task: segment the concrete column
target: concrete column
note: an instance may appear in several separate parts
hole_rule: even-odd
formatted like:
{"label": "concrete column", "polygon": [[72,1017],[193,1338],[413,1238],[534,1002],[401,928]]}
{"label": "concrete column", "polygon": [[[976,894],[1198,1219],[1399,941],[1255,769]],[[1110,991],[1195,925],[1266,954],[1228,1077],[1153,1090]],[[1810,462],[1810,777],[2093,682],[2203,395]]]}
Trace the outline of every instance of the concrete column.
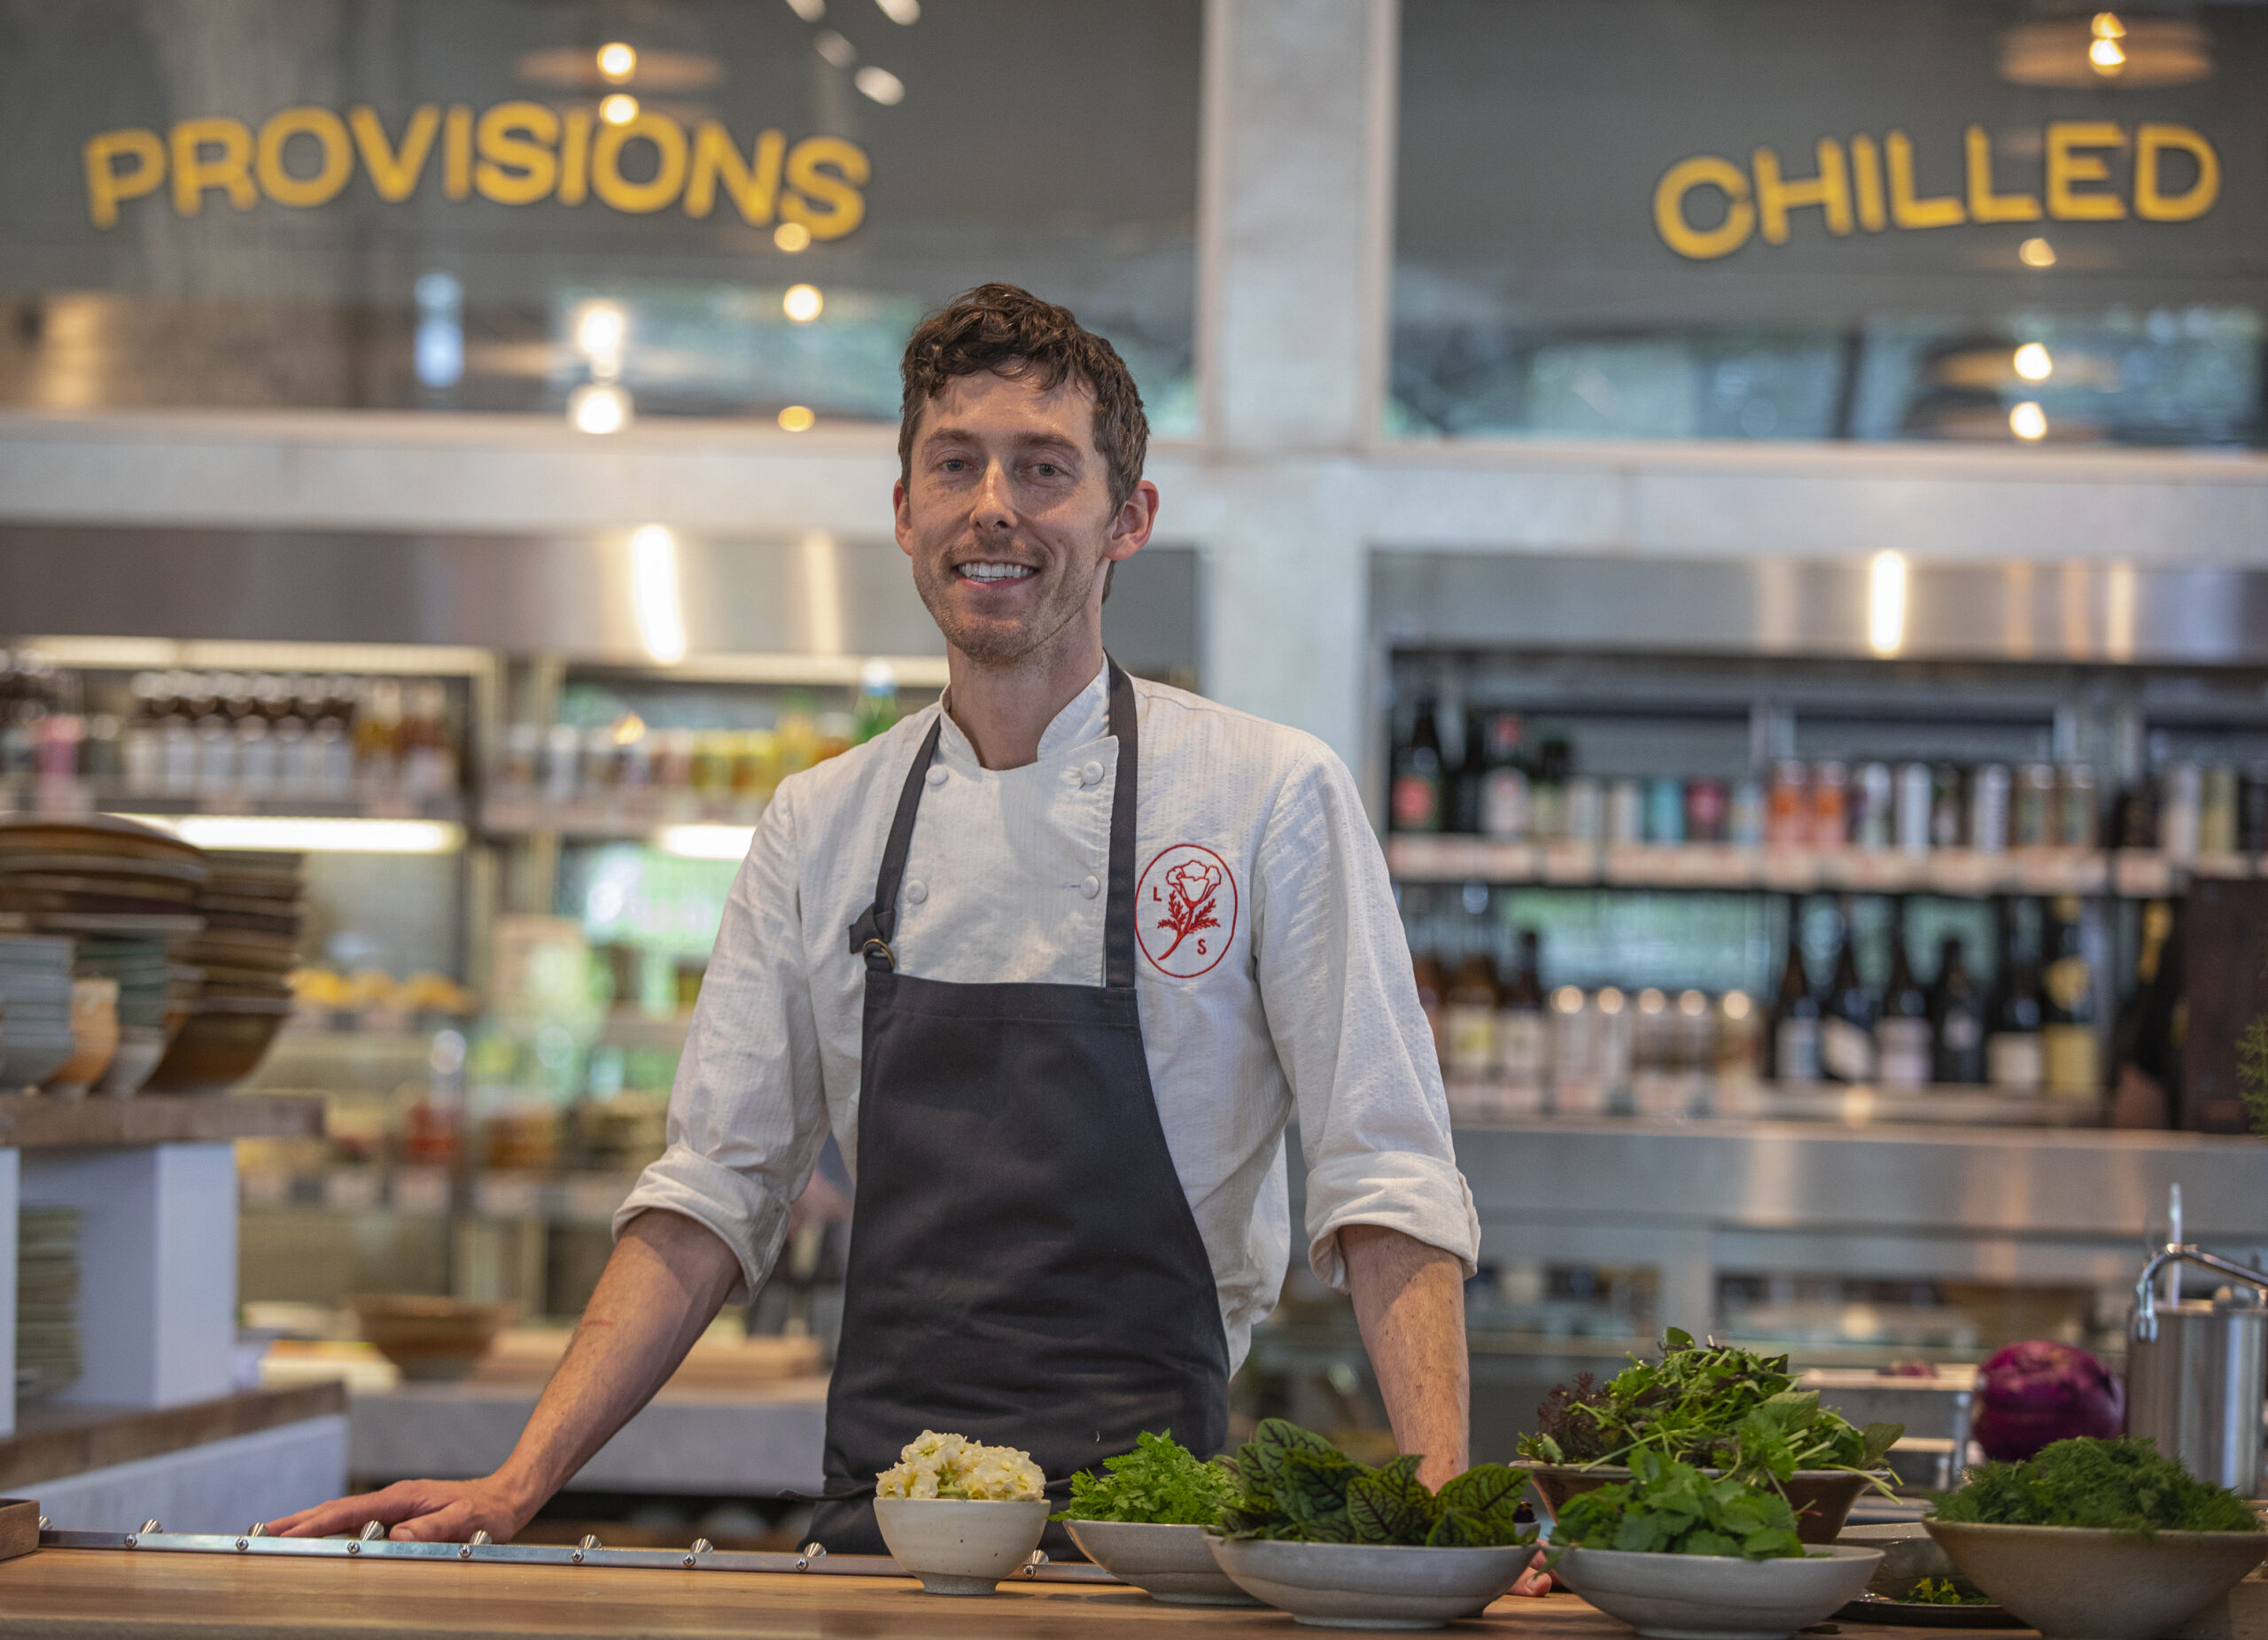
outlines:
{"label": "concrete column", "polygon": [[178,1405],[229,1394],[232,1387],[237,1286],[237,1195],[234,1146],[228,1143],[183,1143],[113,1149],[36,1151],[23,1159],[21,1195],[27,1201],[75,1206],[82,1211],[80,1315],[84,1373],[58,1400],[70,1403],[151,1408]]}
{"label": "concrete column", "polygon": [[1208,627],[1207,688],[1223,702],[1317,732],[1353,764],[1359,755],[1363,719],[1364,548],[1354,467],[1378,424],[1387,291],[1396,7],[1393,0],[1209,0],[1207,19],[1198,338],[1209,462],[1218,478]]}

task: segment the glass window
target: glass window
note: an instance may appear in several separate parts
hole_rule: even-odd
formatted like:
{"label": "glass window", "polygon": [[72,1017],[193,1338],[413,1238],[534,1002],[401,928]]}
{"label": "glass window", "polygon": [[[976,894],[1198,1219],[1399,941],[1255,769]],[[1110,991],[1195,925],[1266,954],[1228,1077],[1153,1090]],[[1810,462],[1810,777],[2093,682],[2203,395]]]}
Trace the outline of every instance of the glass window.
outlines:
{"label": "glass window", "polygon": [[774,416],[793,431],[826,417],[896,418],[897,354],[920,312],[969,284],[1007,278],[1067,304],[1122,348],[1163,433],[1191,430],[1200,0],[1128,0],[1076,7],[1026,0],[663,0],[632,7],[436,0],[375,6],[309,6],[301,0],[61,0],[0,25],[0,403],[67,410],[146,406],[413,408],[569,413],[594,432],[644,415]]}
{"label": "glass window", "polygon": [[2268,198],[2256,157],[2268,148],[2268,12],[2232,3],[2131,13],[1994,0],[1654,0],[1612,7],[1572,0],[1404,0],[1390,431],[1405,436],[1940,439],[2241,446],[2264,442],[2264,315],[2268,315]]}

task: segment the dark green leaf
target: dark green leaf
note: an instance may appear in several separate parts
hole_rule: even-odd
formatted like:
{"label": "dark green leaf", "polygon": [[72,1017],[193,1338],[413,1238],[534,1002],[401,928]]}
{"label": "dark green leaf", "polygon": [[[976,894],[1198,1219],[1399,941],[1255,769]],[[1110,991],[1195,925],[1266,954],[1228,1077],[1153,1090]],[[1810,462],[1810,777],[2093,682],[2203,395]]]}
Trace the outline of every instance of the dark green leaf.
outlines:
{"label": "dark green leaf", "polygon": [[1283,1477],[1277,1501],[1285,1513],[1304,1525],[1324,1516],[1346,1512],[1348,1487],[1356,1476],[1367,1473],[1362,1465],[1334,1450],[1321,1454],[1302,1449],[1287,1451],[1282,1459]]}
{"label": "dark green leaf", "polygon": [[1347,1488],[1347,1509],[1357,1543],[1413,1545],[1424,1543],[1440,1510],[1435,1498],[1416,1478],[1417,1459],[1405,1456],[1385,1468],[1355,1478]]}
{"label": "dark green leaf", "polygon": [[1495,1539],[1486,1522],[1461,1512],[1448,1509],[1433,1522],[1424,1541],[1426,1545],[1437,1547],[1480,1547],[1494,1545]]}

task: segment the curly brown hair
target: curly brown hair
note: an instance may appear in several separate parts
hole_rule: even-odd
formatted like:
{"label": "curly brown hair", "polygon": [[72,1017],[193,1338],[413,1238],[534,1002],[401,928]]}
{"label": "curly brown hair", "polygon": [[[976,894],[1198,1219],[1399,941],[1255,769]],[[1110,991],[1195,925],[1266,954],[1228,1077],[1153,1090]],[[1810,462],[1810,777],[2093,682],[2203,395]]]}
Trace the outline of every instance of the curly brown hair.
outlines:
{"label": "curly brown hair", "polygon": [[1084,385],[1093,400],[1093,443],[1107,462],[1110,498],[1115,510],[1132,494],[1143,474],[1148,434],[1146,416],[1132,376],[1109,342],[1082,327],[1071,312],[1009,284],[989,283],[969,290],[924,318],[909,340],[901,366],[904,391],[900,436],[901,482],[910,482],[910,456],[920,411],[954,378],[988,371],[1013,379],[1027,379],[1045,392],[1069,379]]}

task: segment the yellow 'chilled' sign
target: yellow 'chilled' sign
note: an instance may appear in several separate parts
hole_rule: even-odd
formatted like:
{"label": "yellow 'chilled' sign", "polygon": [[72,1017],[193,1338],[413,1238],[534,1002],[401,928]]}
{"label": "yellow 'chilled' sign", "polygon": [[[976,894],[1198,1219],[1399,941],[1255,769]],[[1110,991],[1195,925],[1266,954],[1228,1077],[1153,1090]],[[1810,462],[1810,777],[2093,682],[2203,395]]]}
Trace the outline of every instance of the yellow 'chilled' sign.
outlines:
{"label": "yellow 'chilled' sign", "polygon": [[[394,204],[411,198],[438,158],[441,192],[450,201],[478,197],[505,206],[524,206],[548,199],[576,206],[591,198],[618,212],[646,215],[676,206],[695,220],[711,216],[721,194],[751,226],[792,222],[821,241],[846,236],[862,222],[870,164],[863,149],[843,138],[815,135],[789,144],[782,131],[765,129],[745,153],[720,120],[704,117],[690,131],[666,113],[644,107],[619,124],[594,120],[590,109],[510,100],[478,111],[466,105],[423,104],[392,133],[369,105],[339,113],[315,105],[284,108],[258,128],[228,116],[182,120],[163,135],[149,128],[125,128],[92,136],[83,151],[89,216],[98,229],[117,224],[120,205],[167,187],[176,213],[193,217],[215,191],[241,212],[262,200],[301,210],[328,204],[347,188],[358,164],[378,198]],[[624,160],[640,149],[643,176],[634,180]]]}
{"label": "yellow 'chilled' sign", "polygon": [[[1854,136],[1847,146],[1833,137],[1817,141],[1813,175],[1789,178],[1773,148],[1757,147],[1747,171],[1718,155],[1694,156],[1672,166],[1657,184],[1653,203],[1656,229],[1668,248],[1691,260],[1710,260],[1731,254],[1758,232],[1775,246],[1789,241],[1790,212],[1816,207],[1829,235],[1929,229],[1974,223],[2125,220],[2131,200],[2116,190],[2107,155],[2129,144],[2127,129],[2113,121],[2054,121],[2045,126],[2041,192],[2001,191],[1990,135],[1980,126],[1969,126],[1963,136],[1964,189],[1961,193],[1923,197],[1916,189],[1914,144],[1904,131],[1891,130],[1879,145],[1871,135]],[[2186,126],[2143,122],[2132,134],[2131,215],[2144,222],[2179,222],[2202,217],[2218,199],[2221,175],[2218,155],[2206,137]],[[1692,203],[1696,194],[1715,194],[1722,214],[1713,227],[1695,227]],[[2185,156],[2191,175],[2170,186],[2168,158]]]}

